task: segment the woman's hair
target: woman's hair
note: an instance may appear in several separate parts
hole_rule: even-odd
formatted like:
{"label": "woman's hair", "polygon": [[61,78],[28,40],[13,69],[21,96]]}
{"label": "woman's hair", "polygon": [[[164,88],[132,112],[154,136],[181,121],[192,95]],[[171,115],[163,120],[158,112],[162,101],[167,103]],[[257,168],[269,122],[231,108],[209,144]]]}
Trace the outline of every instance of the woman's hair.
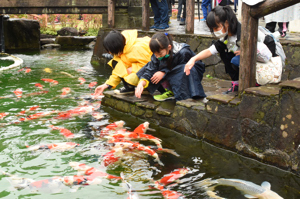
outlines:
{"label": "woman's hair", "polygon": [[119,31],[113,30],[112,31],[111,30],[105,38],[104,37],[103,45],[107,52],[111,53],[113,55],[117,55],[118,53],[122,53],[126,43],[126,39],[125,38]]}
{"label": "woman's hair", "polygon": [[173,55],[173,42],[172,37],[170,34],[166,33],[157,33],[153,35],[150,41],[149,47],[150,45],[150,50],[154,53],[158,53],[162,50],[164,49],[168,50],[168,46],[171,45],[171,50],[170,48],[169,55],[170,55],[167,62],[167,67],[170,69],[174,68],[170,65],[172,65]]}
{"label": "woman's hair", "polygon": [[218,6],[211,10],[208,15],[206,21],[207,26],[210,28],[211,33],[214,33],[213,28],[217,28],[220,23],[223,27],[225,27],[225,22],[227,21],[229,26],[228,27],[228,32],[234,35],[237,33],[237,29],[238,21],[235,14],[231,8],[231,7],[227,5],[228,6]]}

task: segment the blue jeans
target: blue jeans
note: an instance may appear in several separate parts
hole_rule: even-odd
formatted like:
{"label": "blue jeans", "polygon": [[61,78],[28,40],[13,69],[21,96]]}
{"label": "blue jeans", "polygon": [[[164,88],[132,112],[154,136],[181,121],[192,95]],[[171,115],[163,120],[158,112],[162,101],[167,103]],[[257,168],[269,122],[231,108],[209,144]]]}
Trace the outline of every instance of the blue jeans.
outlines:
{"label": "blue jeans", "polygon": [[234,56],[231,60],[231,63],[236,66],[239,67],[240,63],[240,55],[236,55],[238,56]]}
{"label": "blue jeans", "polygon": [[206,20],[208,14],[211,10],[211,0],[203,0],[202,3],[201,7],[203,12],[204,19]]}
{"label": "blue jeans", "polygon": [[[183,14],[182,18],[185,19],[186,17],[186,0],[178,0],[178,11],[177,18],[181,18],[181,13],[183,10]],[[184,5],[184,10],[183,8]]]}
{"label": "blue jeans", "polygon": [[168,12],[169,8],[168,5],[167,0],[160,0],[162,1],[156,0],[150,0],[152,11],[153,9],[154,17],[154,23],[156,26],[163,25],[168,25],[169,19]]}

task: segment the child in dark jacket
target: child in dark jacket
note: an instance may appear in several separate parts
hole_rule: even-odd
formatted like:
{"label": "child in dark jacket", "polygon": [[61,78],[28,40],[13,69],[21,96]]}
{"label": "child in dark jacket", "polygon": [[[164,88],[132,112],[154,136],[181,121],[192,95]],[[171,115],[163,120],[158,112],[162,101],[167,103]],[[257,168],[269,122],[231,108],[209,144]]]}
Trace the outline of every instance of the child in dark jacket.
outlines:
{"label": "child in dark jacket", "polygon": [[151,59],[137,74],[140,80],[135,92],[136,97],[140,98],[145,87],[152,95],[157,90],[163,94],[159,95],[155,95],[154,99],[158,101],[164,101],[168,99],[184,100],[190,98],[197,99],[206,97],[201,83],[205,69],[205,65],[201,61],[197,61],[192,69],[193,73],[188,77],[184,72],[184,67],[188,60],[195,55],[195,54],[186,43],[178,43],[172,40],[171,36],[167,33],[157,33],[150,39],[150,48],[153,53]]}

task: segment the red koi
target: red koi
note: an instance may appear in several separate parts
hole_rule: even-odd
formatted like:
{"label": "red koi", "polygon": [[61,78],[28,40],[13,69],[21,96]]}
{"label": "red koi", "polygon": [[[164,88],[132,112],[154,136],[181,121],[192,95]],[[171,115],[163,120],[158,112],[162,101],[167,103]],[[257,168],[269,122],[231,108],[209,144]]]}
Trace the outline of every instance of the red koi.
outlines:
{"label": "red koi", "polygon": [[86,81],[84,78],[80,77],[77,79],[81,82],[80,85],[84,84]]}
{"label": "red koi", "polygon": [[68,119],[68,118],[77,116],[82,115],[89,113],[90,113],[96,109],[92,106],[82,106],[78,107],[74,109],[59,113],[58,116],[53,119]]}
{"label": "red koi", "polygon": [[0,119],[2,119],[10,113],[0,113]]}
{"label": "red koi", "polygon": [[[102,137],[110,134],[111,131],[115,131],[123,127],[125,122],[121,120],[122,121],[117,121],[108,125],[103,129],[102,129],[100,133],[100,137]],[[125,130],[126,132],[126,129]]]}
{"label": "red koi", "polygon": [[17,116],[23,115],[27,112],[35,110],[39,108],[41,106],[34,106],[32,107],[31,107],[27,110],[20,111],[18,115]]}
{"label": "red koi", "polygon": [[31,69],[29,68],[28,67],[25,71],[25,73],[27,73],[31,72]]}
{"label": "red koi", "polygon": [[43,78],[45,79],[41,79],[42,81],[51,83],[57,85],[58,83],[58,81],[51,79],[47,79]]}
{"label": "red koi", "polygon": [[119,158],[123,156],[123,150],[121,148],[117,148],[117,149],[109,151],[109,152],[105,154],[103,158],[104,166],[108,167],[106,166],[113,164],[121,159]]}
{"label": "red koi", "polygon": [[160,184],[164,186],[168,185],[169,184],[182,177],[188,173],[188,169],[184,168],[179,168],[181,169],[177,169],[169,174],[165,175],[164,177],[157,181]]}
{"label": "red koi", "polygon": [[175,191],[168,190],[164,188],[164,186],[159,185],[156,181],[155,183],[155,187],[160,190],[165,199],[176,199],[183,198],[183,195]]}
{"label": "red koi", "polygon": [[23,94],[22,89],[19,88],[15,90],[14,93],[15,94],[17,98],[21,98],[22,96],[22,92]]}
{"label": "red koi", "polygon": [[79,144],[72,142],[64,142],[62,143],[56,143],[41,145],[29,146],[25,146],[31,150],[56,150],[63,151],[75,148],[75,147],[79,146]]}
{"label": "red koi", "polygon": [[91,82],[88,87],[91,89],[97,85],[97,82]]}
{"label": "red koi", "polygon": [[144,122],[144,123],[139,125],[133,132],[136,133],[145,133],[149,127],[149,122]]}
{"label": "red koi", "polygon": [[71,89],[69,87],[65,87],[62,89],[62,93],[61,96],[64,96],[68,94],[69,92],[70,94]]}
{"label": "red koi", "polygon": [[53,125],[48,126],[54,130],[59,130],[62,135],[64,135],[64,137],[69,138],[74,138],[74,134],[69,130],[65,128],[53,126]]}
{"label": "red koi", "polygon": [[24,118],[21,118],[18,120],[23,121],[27,121],[35,119],[37,119],[48,116],[52,114],[58,112],[56,111],[51,111],[49,112],[42,112],[31,115],[28,116]]}
{"label": "red koi", "polygon": [[43,90],[43,85],[39,84],[41,83],[36,83],[35,86],[36,87],[42,90]]}

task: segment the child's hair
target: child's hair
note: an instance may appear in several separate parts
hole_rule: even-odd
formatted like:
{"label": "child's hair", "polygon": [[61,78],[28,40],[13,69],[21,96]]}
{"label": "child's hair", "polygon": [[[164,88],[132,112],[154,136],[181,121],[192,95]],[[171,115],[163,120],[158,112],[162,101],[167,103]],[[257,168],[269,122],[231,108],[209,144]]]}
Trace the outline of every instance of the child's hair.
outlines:
{"label": "child's hair", "polygon": [[231,8],[231,7],[227,5],[228,6],[218,6],[211,10],[208,15],[206,21],[207,25],[210,29],[211,33],[214,33],[213,28],[217,28],[220,23],[224,28],[225,26],[225,22],[227,21],[229,26],[228,27],[228,32],[234,35],[237,33],[237,27],[238,21],[235,14]]}
{"label": "child's hair", "polygon": [[111,53],[113,55],[117,55],[118,53],[122,53],[126,43],[126,39],[125,38],[119,31],[113,30],[112,31],[111,30],[105,38],[104,37],[103,45],[107,52]]}
{"label": "child's hair", "polygon": [[161,33],[161,32],[153,35],[150,41],[149,47],[150,45],[150,50],[154,53],[158,53],[162,50],[164,49],[168,50],[168,46],[171,45],[171,50],[170,48],[169,55],[170,55],[167,62],[167,65],[169,69],[172,69],[173,51],[173,41],[171,35],[167,33]]}

